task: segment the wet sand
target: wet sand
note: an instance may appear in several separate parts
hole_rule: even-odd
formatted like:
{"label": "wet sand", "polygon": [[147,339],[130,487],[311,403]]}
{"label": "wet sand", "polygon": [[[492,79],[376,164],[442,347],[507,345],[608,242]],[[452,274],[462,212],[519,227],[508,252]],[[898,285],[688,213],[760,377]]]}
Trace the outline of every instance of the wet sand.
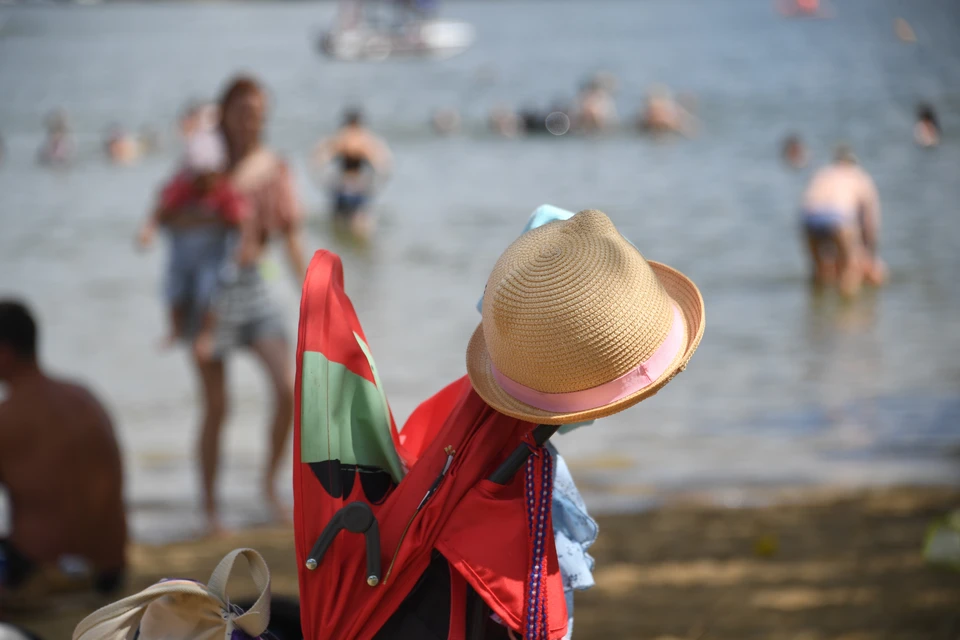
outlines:
{"label": "wet sand", "polygon": [[[592,551],[597,560],[597,587],[577,597],[575,638],[630,638],[658,640],[749,640],[957,640],[960,636],[960,573],[925,565],[919,552],[930,521],[960,504],[960,489],[900,488],[853,493],[830,491],[796,493],[777,506],[726,510],[687,499],[648,513],[600,517],[601,535]],[[274,593],[296,595],[297,587],[290,529],[263,529],[243,532],[227,539],[196,541],[157,546],[136,545],[131,551],[132,591],[163,577],[178,576],[205,579],[223,554],[237,546],[253,546],[265,556],[272,570]],[[69,639],[72,628],[85,612],[76,606],[18,621],[47,640]],[[248,587],[237,582],[235,596],[240,597]]]}

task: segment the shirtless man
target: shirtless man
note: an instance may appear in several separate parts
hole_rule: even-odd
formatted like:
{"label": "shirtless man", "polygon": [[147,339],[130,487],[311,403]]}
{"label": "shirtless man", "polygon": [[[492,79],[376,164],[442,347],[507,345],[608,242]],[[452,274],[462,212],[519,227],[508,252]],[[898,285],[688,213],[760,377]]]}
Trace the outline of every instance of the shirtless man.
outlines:
{"label": "shirtless man", "polygon": [[815,173],[804,195],[801,216],[802,225],[813,265],[813,279],[816,284],[828,284],[839,278],[840,293],[851,296],[856,294],[864,278],[876,285],[882,284],[885,277],[885,267],[876,254],[880,222],[880,204],[877,189],[872,179],[858,164],[856,158],[848,147],[842,145],[836,150],[834,162]]}
{"label": "shirtless man", "polygon": [[90,589],[107,595],[122,586],[127,532],[122,493],[122,471],[120,454],[109,416],[89,391],[75,384],[47,377],[36,360],[37,329],[28,309],[18,302],[0,299],[0,383],[4,383],[8,397],[0,405],[0,483],[9,495],[13,521],[8,539],[0,539],[0,612],[12,606],[40,604],[44,597],[61,590]]}

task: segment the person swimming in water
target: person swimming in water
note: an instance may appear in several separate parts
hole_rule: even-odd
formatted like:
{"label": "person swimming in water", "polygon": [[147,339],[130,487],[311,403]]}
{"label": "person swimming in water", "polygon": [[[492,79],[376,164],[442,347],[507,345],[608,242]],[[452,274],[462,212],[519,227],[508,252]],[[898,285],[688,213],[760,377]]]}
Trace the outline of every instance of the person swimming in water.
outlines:
{"label": "person swimming in water", "polygon": [[333,163],[339,163],[339,179],[333,190],[333,220],[335,225],[348,231],[358,239],[367,240],[373,232],[373,222],[368,209],[377,179],[384,180],[392,170],[392,156],[386,144],[365,127],[362,113],[357,109],[349,109],[345,114],[343,126],[336,135],[319,143],[314,152],[314,161],[318,167],[324,168]]}
{"label": "person swimming in water", "polygon": [[132,164],[138,160],[142,151],[141,145],[138,139],[134,136],[130,134],[121,126],[117,124],[113,124],[108,130],[104,144],[104,151],[109,161],[117,165],[128,165]]}
{"label": "person swimming in water", "polygon": [[70,132],[69,122],[65,111],[59,110],[49,115],[46,120],[47,136],[38,153],[37,159],[40,164],[51,166],[65,166],[73,160],[74,152],[74,144]]}
{"label": "person swimming in water", "polygon": [[917,144],[923,147],[933,147],[938,145],[940,140],[941,131],[937,114],[931,105],[927,103],[921,103],[917,108],[917,121],[914,128],[914,137]]}
{"label": "person swimming in water", "polygon": [[799,169],[806,167],[808,160],[808,153],[806,147],[798,134],[790,134],[784,140],[782,146],[781,155],[785,163],[792,168]]}
{"label": "person swimming in water", "polygon": [[584,85],[578,97],[578,103],[575,120],[575,129],[588,133],[603,131],[610,128],[617,123],[617,113],[610,86],[599,76],[595,76]]}
{"label": "person swimming in water", "polygon": [[644,107],[637,118],[637,126],[642,132],[655,134],[672,133],[679,133],[686,136],[692,135],[694,131],[694,119],[673,97],[669,90],[661,86],[655,86],[647,96]]}
{"label": "person swimming in water", "polygon": [[880,224],[880,200],[874,181],[860,166],[856,157],[848,146],[839,144],[832,163],[818,171],[813,177],[803,197],[801,221],[813,268],[813,282],[819,285],[830,284],[839,279],[840,292],[847,296],[855,295],[864,279],[875,285],[882,284],[886,276],[886,268],[877,255]]}

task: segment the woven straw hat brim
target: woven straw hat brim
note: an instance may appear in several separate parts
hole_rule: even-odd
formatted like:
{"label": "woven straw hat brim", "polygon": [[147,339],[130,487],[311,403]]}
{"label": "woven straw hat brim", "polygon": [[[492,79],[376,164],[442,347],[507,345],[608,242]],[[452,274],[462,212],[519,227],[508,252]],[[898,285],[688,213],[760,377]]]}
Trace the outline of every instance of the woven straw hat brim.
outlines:
{"label": "woven straw hat brim", "polygon": [[482,324],[478,326],[471,338],[467,350],[467,371],[474,389],[491,407],[508,416],[539,424],[568,424],[600,418],[620,412],[655,394],[678,373],[684,369],[700,342],[705,324],[705,314],[702,296],[694,283],[680,272],[668,266],[649,260],[651,268],[671,299],[675,302],[686,324],[686,344],[663,374],[650,385],[631,395],[607,405],[574,413],[551,413],[526,404],[512,397],[503,390],[492,376],[490,356],[485,343]]}

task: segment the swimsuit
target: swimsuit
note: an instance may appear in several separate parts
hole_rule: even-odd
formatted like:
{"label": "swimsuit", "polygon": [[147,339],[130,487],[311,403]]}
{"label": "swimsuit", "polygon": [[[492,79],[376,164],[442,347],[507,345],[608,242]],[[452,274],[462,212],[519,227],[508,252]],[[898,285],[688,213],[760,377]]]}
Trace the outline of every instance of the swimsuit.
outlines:
{"label": "swimsuit", "polygon": [[[333,194],[333,211],[335,218],[340,219],[349,218],[363,210],[370,199],[370,194],[366,188],[349,187],[341,183],[335,190]],[[360,173],[369,163],[365,156],[342,153],[338,156],[343,174],[353,174]]]}
{"label": "swimsuit", "polygon": [[349,218],[363,210],[369,199],[369,194],[364,191],[357,192],[339,188],[334,192],[334,216],[337,218]]}
{"label": "swimsuit", "polygon": [[[28,580],[39,568],[38,564],[24,555],[8,540],[0,538],[0,588],[8,590],[12,592],[25,585]],[[122,586],[124,579],[124,570],[119,570],[99,572],[93,578],[93,590],[101,594],[111,594]]]}
{"label": "swimsuit", "polygon": [[360,172],[367,164],[367,156],[342,153],[339,155],[342,171],[345,173]]}
{"label": "swimsuit", "polygon": [[831,237],[840,229],[846,226],[850,223],[849,217],[837,211],[826,208],[811,208],[805,209],[801,212],[801,219],[803,228],[811,235],[819,239],[823,239]]}
{"label": "swimsuit", "polygon": [[170,231],[170,254],[167,268],[164,292],[168,304],[175,306],[186,306],[189,310],[186,334],[191,335],[197,331],[200,317],[211,308],[216,294],[229,272],[237,241],[237,233],[217,228],[198,228],[194,229]]}

